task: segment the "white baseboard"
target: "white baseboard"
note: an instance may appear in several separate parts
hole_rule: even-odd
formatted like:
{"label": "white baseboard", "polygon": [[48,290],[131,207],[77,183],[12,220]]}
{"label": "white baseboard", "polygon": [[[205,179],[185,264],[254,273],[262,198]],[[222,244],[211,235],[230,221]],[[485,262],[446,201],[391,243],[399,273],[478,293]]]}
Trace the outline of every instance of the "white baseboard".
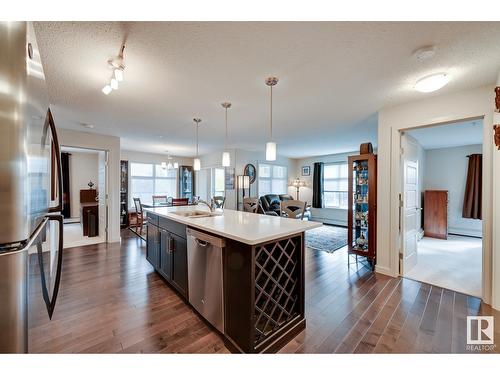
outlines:
{"label": "white baseboard", "polygon": [[347,227],[347,222],[342,220],[328,219],[327,218],[315,217],[314,216],[310,218],[313,221],[320,222],[324,224],[336,225],[341,226]]}
{"label": "white baseboard", "polygon": [[482,238],[482,231],[480,230],[469,229],[465,228],[449,227],[448,229],[448,233],[451,234],[476,237],[481,238]]}
{"label": "white baseboard", "polygon": [[108,241],[106,242],[111,243],[115,243],[120,242],[121,244],[121,237],[116,237],[118,238],[108,238]]}
{"label": "white baseboard", "polygon": [[387,267],[383,267],[381,266],[375,265],[375,272],[378,273],[388,276],[392,277],[396,277],[399,275],[394,275],[391,270],[391,269]]}

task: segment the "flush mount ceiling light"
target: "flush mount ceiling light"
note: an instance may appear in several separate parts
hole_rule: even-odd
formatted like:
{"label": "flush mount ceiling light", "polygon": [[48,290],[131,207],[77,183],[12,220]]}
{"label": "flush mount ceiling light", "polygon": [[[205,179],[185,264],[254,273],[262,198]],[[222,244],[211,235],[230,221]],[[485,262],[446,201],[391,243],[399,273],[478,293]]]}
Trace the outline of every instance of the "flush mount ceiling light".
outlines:
{"label": "flush mount ceiling light", "polygon": [[231,103],[229,102],[225,102],[221,104],[222,106],[225,110],[225,140],[224,151],[222,155],[222,166],[225,167],[229,167],[230,165],[230,154],[227,150],[228,127],[227,114],[228,109],[231,107]]}
{"label": "flush mount ceiling light", "polygon": [[446,85],[450,80],[450,76],[445,73],[439,73],[437,74],[429,75],[417,81],[414,87],[417,91],[425,93],[436,91],[440,89]]}
{"label": "flush mount ceiling light", "polygon": [[196,156],[193,162],[193,167],[194,171],[199,171],[201,168],[201,162],[199,158],[198,157],[198,141],[199,125],[201,121],[202,120],[198,118],[194,118],[193,121],[195,122],[196,126]]}
{"label": "flush mount ceiling light", "polygon": [[278,77],[269,77],[265,80],[266,85],[270,87],[270,140],[266,144],[266,161],[275,161],[277,152],[276,148],[276,144],[273,140],[272,116],[273,112],[273,107],[272,96],[273,88],[278,82]]}
{"label": "flush mount ceiling light", "polygon": [[125,69],[123,53],[124,51],[125,45],[122,45],[119,55],[113,58],[108,60],[108,65],[113,71],[113,73],[109,83],[103,87],[102,91],[105,95],[109,95],[113,90],[118,90],[118,83],[123,81],[124,77],[124,69]]}

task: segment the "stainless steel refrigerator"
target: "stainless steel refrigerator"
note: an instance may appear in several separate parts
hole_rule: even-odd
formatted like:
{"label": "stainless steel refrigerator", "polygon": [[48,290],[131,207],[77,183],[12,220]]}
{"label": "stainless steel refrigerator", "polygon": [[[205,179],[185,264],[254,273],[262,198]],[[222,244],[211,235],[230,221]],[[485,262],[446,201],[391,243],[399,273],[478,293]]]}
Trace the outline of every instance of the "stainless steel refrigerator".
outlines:
{"label": "stainless steel refrigerator", "polygon": [[61,207],[62,203],[61,168],[60,150],[53,118],[50,111],[44,73],[33,26],[26,22],[0,22],[0,259],[0,353],[24,353],[29,351],[29,326],[40,326],[44,321],[52,318],[57,298],[61,274],[63,238]]}

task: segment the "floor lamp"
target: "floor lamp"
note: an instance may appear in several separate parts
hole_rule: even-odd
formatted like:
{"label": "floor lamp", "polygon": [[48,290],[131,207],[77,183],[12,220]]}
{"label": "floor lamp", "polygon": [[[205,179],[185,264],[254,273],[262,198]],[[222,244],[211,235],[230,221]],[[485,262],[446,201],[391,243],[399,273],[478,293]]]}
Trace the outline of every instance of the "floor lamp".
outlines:
{"label": "floor lamp", "polygon": [[296,188],[296,194],[297,198],[295,199],[299,200],[299,193],[300,187],[302,187],[306,186],[305,181],[301,180],[298,178],[292,182],[292,186]]}

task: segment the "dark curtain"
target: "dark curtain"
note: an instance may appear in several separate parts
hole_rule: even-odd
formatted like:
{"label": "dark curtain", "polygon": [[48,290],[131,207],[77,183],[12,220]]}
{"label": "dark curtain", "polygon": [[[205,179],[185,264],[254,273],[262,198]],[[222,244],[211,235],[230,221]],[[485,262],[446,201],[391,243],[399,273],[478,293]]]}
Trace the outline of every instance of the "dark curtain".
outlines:
{"label": "dark curtain", "polygon": [[71,218],[70,195],[70,186],[69,182],[70,176],[70,169],[69,165],[70,153],[61,153],[62,180],[63,202],[62,213],[64,218]]}
{"label": "dark curtain", "polygon": [[316,162],[318,163],[314,163],[313,180],[313,199],[312,206],[315,208],[323,208],[323,185],[324,163],[320,162]]}
{"label": "dark curtain", "polygon": [[468,170],[466,183],[462,216],[463,218],[482,219],[482,214],[481,210],[482,204],[482,154],[473,154],[469,155]]}

